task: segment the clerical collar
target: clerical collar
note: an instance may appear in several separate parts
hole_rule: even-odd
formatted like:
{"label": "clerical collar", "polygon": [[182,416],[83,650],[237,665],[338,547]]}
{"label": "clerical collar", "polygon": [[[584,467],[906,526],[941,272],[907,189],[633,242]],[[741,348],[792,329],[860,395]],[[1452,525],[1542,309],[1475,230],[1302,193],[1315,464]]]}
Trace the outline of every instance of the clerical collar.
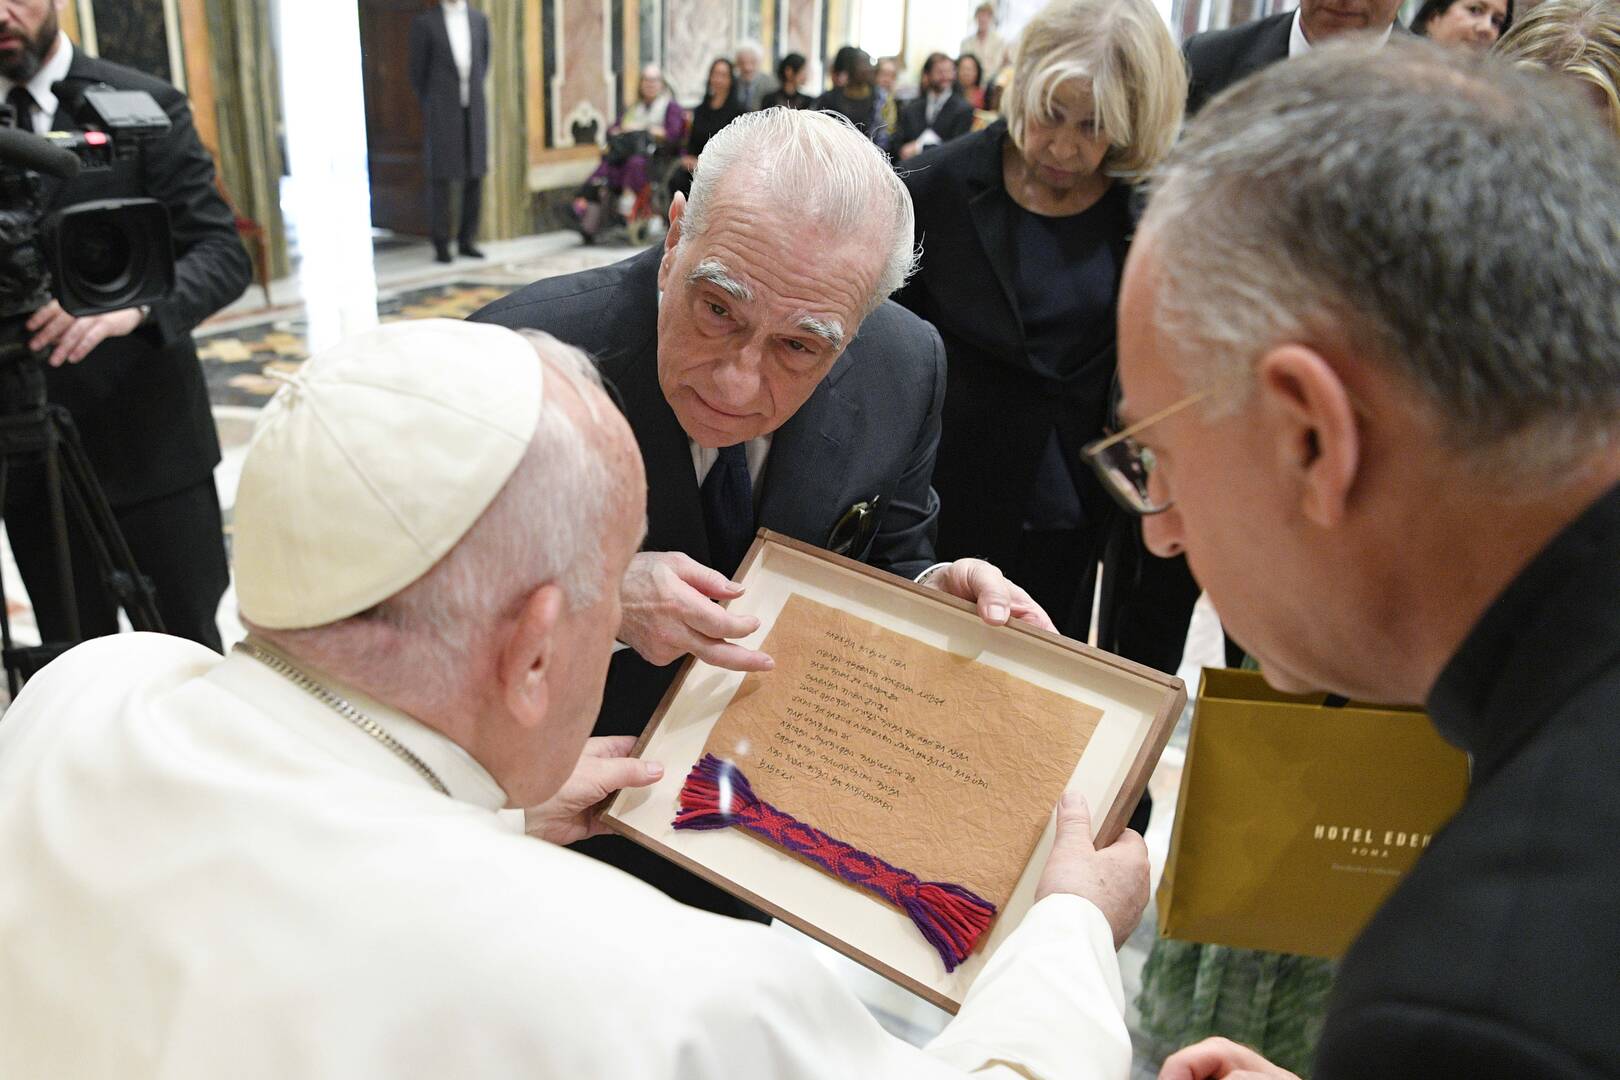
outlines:
{"label": "clerical collar", "polygon": [[[230,681],[252,678],[252,686],[239,689],[271,717],[320,731],[323,742],[345,759],[359,764],[361,754],[374,772],[428,788],[426,780],[393,750],[274,669],[244,652],[234,651],[216,670]],[[418,758],[442,782],[451,798],[496,812],[509,804],[508,796],[483,766],[451,739],[402,712],[313,669],[294,663],[297,670],[365,715],[392,740]],[[300,723],[294,718],[323,717],[319,723]]]}
{"label": "clerical collar", "polygon": [[1620,486],[1604,495],[1544,548],[1489,607],[1442,672],[1429,696],[1427,707],[1442,736],[1475,756],[1476,783],[1490,776],[1551,715],[1601,671],[1620,660],[1620,557]]}

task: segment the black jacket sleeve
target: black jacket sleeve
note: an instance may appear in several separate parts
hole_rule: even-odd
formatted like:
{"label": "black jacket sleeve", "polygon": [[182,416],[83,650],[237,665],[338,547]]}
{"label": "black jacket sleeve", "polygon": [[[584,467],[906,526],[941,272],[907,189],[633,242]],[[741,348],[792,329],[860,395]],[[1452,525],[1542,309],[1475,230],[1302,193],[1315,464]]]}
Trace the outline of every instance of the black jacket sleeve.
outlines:
{"label": "black jacket sleeve", "polygon": [[197,135],[186,98],[172,87],[156,95],[173,125],[165,136],[142,150],[142,181],[145,194],[168,207],[176,255],[176,284],[170,296],[152,307],[151,321],[165,344],[188,335],[198,324],[239,297],[252,280],[252,266],[235,227],[234,216],[215,187],[213,161]]}

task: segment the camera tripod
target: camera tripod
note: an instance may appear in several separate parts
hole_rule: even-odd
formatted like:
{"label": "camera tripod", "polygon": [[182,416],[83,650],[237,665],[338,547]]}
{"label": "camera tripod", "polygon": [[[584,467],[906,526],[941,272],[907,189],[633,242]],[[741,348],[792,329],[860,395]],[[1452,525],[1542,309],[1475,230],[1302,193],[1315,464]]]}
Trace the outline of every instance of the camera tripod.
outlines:
{"label": "camera tripod", "polygon": [[63,407],[47,403],[41,358],[28,348],[29,335],[22,315],[0,321],[0,521],[4,518],[7,491],[13,464],[37,459],[43,466],[44,493],[56,563],[56,588],[66,622],[66,639],[23,648],[14,644],[4,590],[0,586],[0,658],[13,699],[25,681],[47,663],[82,640],[70,550],[68,511],[91,552],[100,575],[136,630],[163,631],[152,583],[140,573],[112,510],[86,456],[70,414]]}

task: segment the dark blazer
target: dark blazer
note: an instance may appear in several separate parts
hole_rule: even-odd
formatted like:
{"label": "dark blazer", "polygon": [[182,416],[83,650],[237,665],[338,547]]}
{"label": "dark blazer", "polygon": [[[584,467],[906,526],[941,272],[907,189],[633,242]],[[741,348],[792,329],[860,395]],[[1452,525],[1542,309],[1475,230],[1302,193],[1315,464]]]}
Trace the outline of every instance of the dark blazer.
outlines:
{"label": "dark blazer", "polygon": [[1256,21],[1225,29],[1200,33],[1188,39],[1183,49],[1189,68],[1188,117],[1195,115],[1211,97],[1250,74],[1287,57],[1295,11],[1291,10]]}
{"label": "dark blazer", "polygon": [[[220,458],[219,444],[191,331],[203,320],[239,297],[251,280],[251,265],[234,225],[234,216],[214,187],[214,162],[197,137],[186,98],[170,84],[125,67],[87,56],[76,49],[58,98],[99,83],[150,93],[170,117],[171,130],[147,145],[137,160],[121,161],[105,172],[81,171],[72,181],[44,181],[45,204],[53,210],[86,200],[143,196],[157,199],[168,208],[177,260],[175,289],[168,298],[153,305],[148,322],[129,335],[104,341],[80,363],[46,370],[47,396],[71,412],[97,476],[113,506],[133,505],[176,492],[208,479]],[[63,107],[52,120],[57,130],[77,130],[77,124]]]}
{"label": "dark blazer", "polygon": [[[773,436],[759,497],[758,525],[822,546],[846,510],[858,502],[878,500],[881,512],[845,554],[910,578],[934,563],[933,535],[939,504],[930,483],[939,436],[945,369],[944,351],[934,329],[888,301],[866,319],[840,359],[802,407]],[[537,282],[487,306],[471,318],[516,328],[539,328],[594,355],[604,377],[616,391],[643,456],[648,484],[648,529],[644,551],[681,551],[707,566],[710,556],[689,441],[658,384],[656,365],[657,275],[661,251],[655,248],[608,267]],[[655,667],[627,648],[612,658],[595,734],[639,734],[682,665]],[[729,915],[750,915],[753,909],[692,875],[617,837],[600,837],[579,847],[644,879],[683,902]]]}
{"label": "dark blazer", "polygon": [[[980,555],[1007,566],[1018,548],[1036,474],[1054,427],[1072,450],[1102,433],[1116,363],[1110,318],[1103,349],[1078,364],[1075,377],[1062,381],[1037,371],[1030,362],[1017,295],[1015,237],[1018,208],[1006,191],[1001,170],[1007,123],[1000,121],[929,153],[902,174],[916,211],[916,237],[923,251],[920,269],[895,299],[937,327],[946,348],[948,371],[942,434],[933,482],[942,502],[938,548],[944,558]],[[1103,528],[1114,516],[1108,496],[1087,472],[1079,476],[1092,541],[1101,545]],[[1128,244],[1127,229],[1113,237],[1117,265],[1122,267]],[[1076,563],[1096,563],[1096,551],[1076,553]],[[1118,187],[1103,198],[1128,200],[1128,191]],[[1061,628],[1069,622],[1066,611],[1050,611]]]}
{"label": "dark blazer", "polygon": [[973,107],[959,92],[953,91],[942,105],[933,125],[928,124],[926,95],[921,95],[903,105],[898,116],[898,134],[892,144],[897,154],[899,147],[918,138],[931,126],[942,141],[949,142],[971,132],[974,113]]}
{"label": "dark blazer", "polygon": [[487,112],[484,85],[490,57],[490,34],[487,16],[469,6],[470,62],[467,115],[464,122],[459,79],[442,10],[437,7],[418,13],[411,24],[408,49],[408,76],[423,109],[424,131],[424,166],[429,180],[453,180],[484,176],[487,171]]}
{"label": "dark blazer", "polygon": [[1427,705],[1440,734],[1473,756],[1468,799],[1347,953],[1338,972],[1313,1075],[1320,1080],[1367,1077],[1500,1079],[1620,1077],[1620,782],[1620,489],[1614,489],[1543,550],[1487,610],[1439,677]]}

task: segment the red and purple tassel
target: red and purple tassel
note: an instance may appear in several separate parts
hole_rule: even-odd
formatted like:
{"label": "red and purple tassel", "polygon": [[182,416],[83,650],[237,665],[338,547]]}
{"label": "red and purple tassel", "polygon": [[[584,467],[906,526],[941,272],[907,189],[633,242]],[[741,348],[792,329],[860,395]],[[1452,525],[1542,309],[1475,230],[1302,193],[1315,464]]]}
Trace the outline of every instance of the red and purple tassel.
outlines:
{"label": "red and purple tassel", "polygon": [[971,952],[996,915],[996,907],[964,887],[952,884],[920,881],[917,876],[836,839],[757,798],[744,774],[733,764],[707,753],[694,767],[684,783],[673,828],[684,830],[713,830],[737,825],[795,853],[804,856],[839,878],[870,891],[905,912],[940,955],[947,972],[953,971]]}

